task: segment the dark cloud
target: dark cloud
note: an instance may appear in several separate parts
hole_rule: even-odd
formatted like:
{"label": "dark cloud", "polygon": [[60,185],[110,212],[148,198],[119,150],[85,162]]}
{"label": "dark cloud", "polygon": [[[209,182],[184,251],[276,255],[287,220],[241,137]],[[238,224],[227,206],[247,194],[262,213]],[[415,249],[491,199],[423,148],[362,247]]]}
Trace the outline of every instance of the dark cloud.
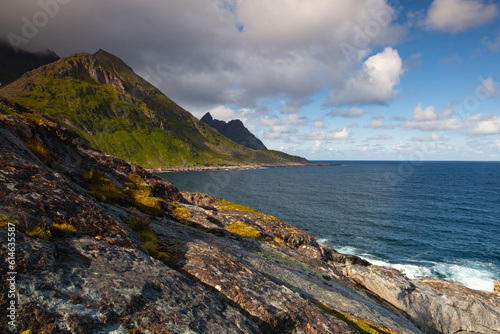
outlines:
{"label": "dark cloud", "polygon": [[[285,98],[292,109],[308,103],[310,96],[328,86],[334,90],[342,89],[342,78],[359,63],[347,58],[339,45],[353,45],[359,55],[367,56],[373,46],[386,44],[397,40],[405,31],[398,26],[380,23],[380,29],[364,46],[355,45],[357,31],[362,31],[369,22],[377,22],[378,18],[372,13],[382,10],[393,14],[392,8],[384,2],[325,0],[311,2],[278,0],[274,1],[260,0],[246,1],[148,0],[139,2],[132,0],[44,0],[34,1],[2,0],[0,16],[1,38],[13,40],[14,34],[25,39],[19,46],[29,50],[52,49],[62,57],[79,52],[94,52],[101,48],[118,56],[180,104],[194,109],[222,104],[253,108],[264,98]],[[37,31],[29,36],[23,33],[23,26],[32,23]],[[392,96],[389,88],[384,96],[377,96],[377,103]],[[375,12],[367,3],[377,3],[379,7]],[[355,95],[348,102],[357,103]],[[303,15],[306,10],[310,15]]]}

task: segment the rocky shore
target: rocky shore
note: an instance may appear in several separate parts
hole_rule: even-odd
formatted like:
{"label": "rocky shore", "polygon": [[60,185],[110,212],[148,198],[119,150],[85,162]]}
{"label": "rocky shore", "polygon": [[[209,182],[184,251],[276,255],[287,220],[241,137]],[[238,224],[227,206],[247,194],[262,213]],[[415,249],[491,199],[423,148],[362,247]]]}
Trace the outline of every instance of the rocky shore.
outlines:
{"label": "rocky shore", "polygon": [[[395,269],[375,266],[355,256],[341,254],[329,247],[318,243],[310,234],[267,214],[205,194],[180,192],[169,182],[137,166],[96,150],[75,133],[60,127],[43,116],[1,99],[0,107],[0,277],[13,277],[12,281],[2,280],[0,299],[0,327],[3,332],[21,333],[28,330],[34,333],[359,333],[500,333],[500,296],[494,293],[475,291],[451,282],[425,279],[410,280]],[[11,233],[15,235],[15,247],[9,246]],[[8,258],[14,252],[14,262]]]}
{"label": "rocky shore", "polygon": [[244,165],[213,166],[193,166],[170,168],[162,168],[144,169],[147,171],[152,173],[175,172],[200,171],[206,171],[229,170],[244,170],[259,169],[274,168],[297,167],[326,166],[338,166],[341,164],[331,163],[321,163],[309,162],[307,163],[298,163],[276,164],[266,164]]}

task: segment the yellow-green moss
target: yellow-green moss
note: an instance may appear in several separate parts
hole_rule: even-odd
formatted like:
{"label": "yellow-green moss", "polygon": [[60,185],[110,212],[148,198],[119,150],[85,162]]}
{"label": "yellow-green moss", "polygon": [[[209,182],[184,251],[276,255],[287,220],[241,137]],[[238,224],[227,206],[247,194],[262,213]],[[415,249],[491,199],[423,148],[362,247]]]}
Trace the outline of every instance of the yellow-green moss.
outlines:
{"label": "yellow-green moss", "polygon": [[72,224],[68,223],[62,223],[60,224],[56,223],[49,226],[51,234],[55,237],[64,237],[69,236],[74,234],[78,231],[77,230]]}
{"label": "yellow-green moss", "polygon": [[281,244],[286,245],[286,242],[282,239],[278,237],[274,237],[273,240],[277,243]]}
{"label": "yellow-green moss", "polygon": [[46,225],[40,225],[42,226],[38,226],[31,230],[25,232],[28,236],[38,238],[49,242],[52,237],[52,234],[49,227]]}
{"label": "yellow-green moss", "polygon": [[122,190],[112,181],[100,173],[91,169],[92,170],[80,174],[80,178],[90,195],[102,201],[108,201],[122,205],[135,207],[142,212],[153,215],[159,215],[162,213],[161,200],[152,197],[152,189],[138,174],[130,174],[124,183],[126,189]]}
{"label": "yellow-green moss", "polygon": [[9,225],[9,223],[18,226],[19,224],[16,220],[8,216],[1,216],[0,219],[0,227],[8,227]]}
{"label": "yellow-green moss", "polygon": [[88,191],[90,195],[99,199],[102,201],[110,201],[115,202],[122,203],[127,201],[126,197],[117,185],[107,178],[102,174],[92,169],[89,171],[85,172],[80,175],[85,187]]}
{"label": "yellow-green moss", "polygon": [[314,302],[316,306],[328,314],[348,324],[362,334],[396,334],[398,333],[387,329],[382,329],[368,321],[353,318],[346,314],[332,309],[325,305],[325,304]]}
{"label": "yellow-green moss", "polygon": [[28,330],[26,330],[20,333],[21,334],[33,334],[32,330],[30,329]]}
{"label": "yellow-green moss", "polygon": [[255,238],[259,238],[261,233],[254,228],[239,221],[236,222],[226,227],[226,230],[230,231],[230,232],[238,234],[243,236]]}
{"label": "yellow-green moss", "polygon": [[151,257],[158,259],[167,259],[174,253],[169,250],[166,244],[159,240],[158,236],[154,231],[149,225],[150,222],[145,220],[145,219],[134,216],[131,216],[127,224],[137,235],[139,240],[143,246],[149,253]]}
{"label": "yellow-green moss", "polygon": [[268,215],[261,212],[250,207],[249,207],[235,203],[224,200],[220,200],[220,204],[215,207],[221,209],[226,209],[238,211],[251,213],[256,214],[260,216],[265,220],[267,221],[274,220],[278,220],[274,216]]}
{"label": "yellow-green moss", "polygon": [[37,140],[31,140],[25,143],[28,148],[45,164],[49,166],[53,166],[54,160],[50,153],[48,149],[44,144]]}
{"label": "yellow-green moss", "polygon": [[185,208],[180,207],[176,207],[173,212],[175,217],[178,219],[185,219],[190,218],[193,216],[192,212]]}
{"label": "yellow-green moss", "polygon": [[128,177],[128,181],[125,182],[125,186],[127,186],[126,194],[131,201],[135,207],[144,212],[149,214],[158,215],[162,213],[161,202],[159,199],[152,197],[152,190],[150,186],[137,174],[129,174]]}

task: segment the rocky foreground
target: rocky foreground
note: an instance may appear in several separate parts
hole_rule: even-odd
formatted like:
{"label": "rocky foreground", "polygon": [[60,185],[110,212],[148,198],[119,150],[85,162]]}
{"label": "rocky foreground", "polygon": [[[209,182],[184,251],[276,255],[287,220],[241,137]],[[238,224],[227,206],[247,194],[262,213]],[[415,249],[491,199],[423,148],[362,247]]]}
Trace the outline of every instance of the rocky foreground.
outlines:
{"label": "rocky foreground", "polygon": [[[60,127],[43,116],[6,100],[0,100],[0,224],[1,278],[15,276],[15,295],[11,293],[11,282],[3,278],[0,305],[0,326],[2,332],[65,333],[428,333],[500,333],[500,297],[496,294],[471,290],[450,282],[425,279],[410,280],[394,269],[374,266],[355,256],[343,255],[324,245],[318,244],[310,234],[264,213],[205,194],[180,192],[170,183],[137,166],[95,150],[75,133]],[[15,228],[15,262],[9,262],[9,237]],[[16,308],[12,321],[11,304]]]}

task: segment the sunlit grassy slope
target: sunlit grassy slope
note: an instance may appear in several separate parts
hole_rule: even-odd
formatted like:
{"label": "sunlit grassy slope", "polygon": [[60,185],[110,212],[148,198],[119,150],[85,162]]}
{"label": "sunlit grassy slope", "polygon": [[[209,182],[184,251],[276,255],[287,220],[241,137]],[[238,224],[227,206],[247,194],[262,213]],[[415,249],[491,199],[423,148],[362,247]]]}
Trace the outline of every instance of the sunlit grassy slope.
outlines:
{"label": "sunlit grassy slope", "polygon": [[156,88],[137,75],[121,59],[101,50],[94,54],[78,54],[57,61],[29,72],[14,82],[0,89],[0,95],[47,114],[61,124],[75,130],[88,140],[95,148],[149,168],[187,167],[191,166],[307,163],[305,159],[274,151],[258,151],[249,149],[233,142],[201,122],[166,96]]}

